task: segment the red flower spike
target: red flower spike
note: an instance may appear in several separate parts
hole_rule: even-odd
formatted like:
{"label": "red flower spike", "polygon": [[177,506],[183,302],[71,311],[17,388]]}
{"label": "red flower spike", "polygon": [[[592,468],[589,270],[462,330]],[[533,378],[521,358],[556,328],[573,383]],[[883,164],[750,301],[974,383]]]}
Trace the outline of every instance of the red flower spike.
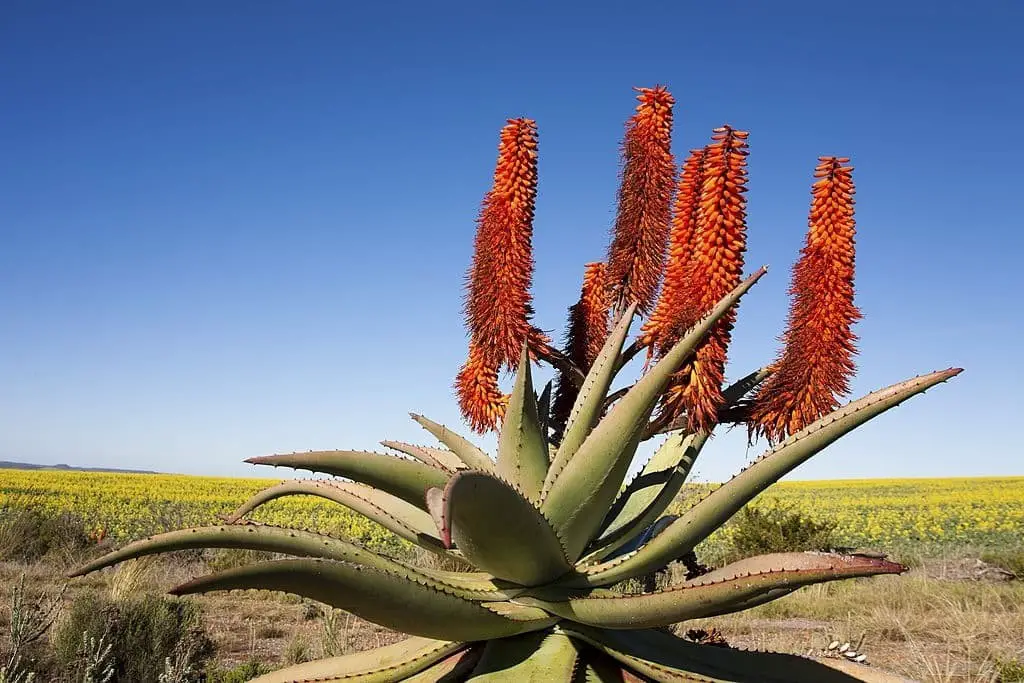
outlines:
{"label": "red flower spike", "polygon": [[478,220],[473,261],[468,273],[465,312],[471,341],[486,360],[487,367],[512,369],[516,367],[523,344],[531,334],[532,299],[529,290],[533,273],[532,229],[537,183],[537,134],[535,121],[521,118],[509,120],[501,132],[498,157],[492,189],[486,194]]}
{"label": "red flower spike", "polygon": [[[569,307],[568,326],[564,354],[585,373],[589,370],[602,349],[609,332],[608,320],[610,304],[605,282],[606,268],[603,262],[586,263],[579,302]],[[558,434],[564,429],[578,392],[577,388],[570,378],[566,377],[564,372],[560,372],[552,405],[552,426]]]}
{"label": "red flower spike", "polygon": [[761,434],[775,444],[839,407],[838,397],[849,392],[849,381],[855,372],[856,336],[850,328],[862,316],[854,303],[855,228],[852,170],[847,157],[820,157],[814,175],[808,233],[800,258],[794,267],[790,293],[793,298],[784,339],[785,346],[776,364],[776,370],[754,398],[749,426],[750,436]]}
{"label": "red flower spike", "polygon": [[694,252],[694,235],[698,212],[705,165],[708,152],[707,148],[692,150],[682,168],[674,204],[669,244],[669,253],[660,294],[654,309],[641,331],[639,343],[648,346],[648,358],[657,350],[660,355],[674,344],[685,330],[680,328],[680,319],[683,314],[687,289],[687,269]]}
{"label": "red flower spike", "polygon": [[498,384],[498,368],[488,364],[482,350],[475,345],[471,345],[467,362],[460,370],[455,381],[455,386],[459,405],[463,415],[470,424],[473,430],[481,434],[497,428],[498,422],[503,418],[508,396],[503,395]]}
{"label": "red flower spike", "polygon": [[643,313],[649,310],[654,301],[664,264],[670,217],[670,207],[675,167],[670,148],[674,99],[666,88],[658,86],[654,88],[637,88],[639,104],[628,122],[622,149],[623,167],[618,197],[618,211],[607,261],[607,282],[615,309],[620,310],[633,301],[638,302],[638,312]]}
{"label": "red flower spike", "polygon": [[[745,208],[747,140],[749,133],[726,126],[714,130],[713,143],[707,147],[693,242],[693,255],[685,271],[682,309],[676,329],[685,330],[691,327],[741,281],[746,240]],[[727,350],[736,316],[735,307],[715,325],[692,359],[676,374],[662,402],[662,417],[671,418],[686,410],[689,431],[704,431],[712,428],[724,400],[721,393]]]}

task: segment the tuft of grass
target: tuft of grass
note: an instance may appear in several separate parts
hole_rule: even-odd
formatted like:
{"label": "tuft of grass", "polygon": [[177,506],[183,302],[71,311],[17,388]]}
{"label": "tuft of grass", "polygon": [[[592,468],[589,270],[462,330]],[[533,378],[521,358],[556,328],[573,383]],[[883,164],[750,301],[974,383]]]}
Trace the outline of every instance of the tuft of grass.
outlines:
{"label": "tuft of grass", "polygon": [[990,549],[983,552],[980,558],[982,561],[1012,573],[1019,579],[1024,580],[1024,548],[999,548],[997,549]]}

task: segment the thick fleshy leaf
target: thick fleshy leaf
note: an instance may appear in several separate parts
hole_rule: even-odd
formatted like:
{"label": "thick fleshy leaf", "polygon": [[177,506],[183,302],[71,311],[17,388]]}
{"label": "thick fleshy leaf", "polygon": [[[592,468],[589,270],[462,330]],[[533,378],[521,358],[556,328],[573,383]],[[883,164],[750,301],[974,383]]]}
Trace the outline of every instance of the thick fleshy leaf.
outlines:
{"label": "thick fleshy leaf", "polygon": [[675,499],[686,480],[696,459],[708,438],[705,432],[698,435],[688,434],[671,434],[638,477],[634,479],[620,498],[624,502],[621,507],[612,506],[613,520],[593,545],[596,557],[606,557],[641,534],[663,514]]}
{"label": "thick fleshy leaf", "polygon": [[910,683],[905,680],[868,667],[844,663],[837,667],[830,662],[813,660],[795,655],[746,651],[691,643],[663,631],[649,630],[627,631],[605,631],[573,625],[563,630],[605,652],[626,666],[660,683],[677,683],[681,681],[722,681],[734,683]]}
{"label": "thick fleshy leaf", "polygon": [[551,405],[553,381],[549,380],[540,394],[537,399],[537,411],[540,422],[540,430],[545,442],[545,451],[548,455],[549,463],[550,461],[550,441],[549,443],[550,431]]}
{"label": "thick fleshy leaf", "polygon": [[[517,602],[535,606],[574,622],[609,629],[634,629],[659,627],[716,613],[736,603],[760,597],[773,590],[786,589],[846,578],[898,573],[906,570],[903,565],[872,557],[822,554],[806,554],[796,569],[781,563],[778,569],[768,569],[761,572],[739,574],[716,580],[701,580],[650,593],[626,594],[609,591],[597,591],[578,597],[555,602],[537,597],[519,596]],[[543,596],[543,589],[534,593]]]}
{"label": "thick fleshy leaf", "polygon": [[475,644],[470,647],[454,654],[413,676],[399,679],[404,683],[460,683],[468,679],[480,658],[483,651],[483,645]]}
{"label": "thick fleshy leaf", "polygon": [[444,426],[416,413],[410,413],[411,417],[455,454],[469,468],[484,471],[494,471],[494,461],[482,450],[465,438]]}
{"label": "thick fleshy leaf", "polygon": [[386,447],[408,455],[428,465],[453,473],[458,469],[466,467],[463,462],[450,450],[425,446],[390,440],[382,440],[380,444]]}
{"label": "thick fleshy leaf", "polygon": [[343,477],[372,486],[425,510],[424,496],[427,489],[433,486],[443,486],[449,475],[443,471],[425,464],[386,454],[361,451],[312,451],[308,452],[266,456],[247,459],[247,463],[264,465],[281,466]]}
{"label": "thick fleshy leaf", "polygon": [[544,483],[544,497],[548,493],[555,481],[578,450],[603,414],[605,397],[617,371],[616,362],[627,335],[636,307],[635,302],[625,310],[617,323],[608,336],[599,354],[592,365],[577,396],[566,424],[566,428]]}
{"label": "thick fleshy leaf", "polygon": [[387,683],[417,674],[434,664],[466,651],[467,643],[442,641],[418,637],[413,637],[391,645],[338,657],[327,658],[299,664],[275,671],[253,679],[250,683],[304,683],[313,681],[338,680],[342,679],[356,683]]}
{"label": "thick fleshy leaf", "polygon": [[537,410],[537,402],[533,387],[529,356],[524,346],[518,368],[513,389],[509,398],[498,441],[497,474],[506,480],[513,483],[531,500],[539,500],[542,485],[548,469],[549,459],[546,436],[543,432]]}
{"label": "thick fleshy leaf", "polygon": [[724,298],[668,352],[630,390],[593,429],[578,450],[555,479],[543,502],[542,509],[561,537],[571,560],[575,561],[597,532],[620,488],[657,400],[673,374],[703,339],[716,321],[726,314],[766,271],[763,267]]}
{"label": "thick fleshy leaf", "polygon": [[567,585],[582,585],[599,586],[646,574],[687,553],[760,493],[799,465],[853,429],[909,398],[958,374],[961,369],[950,369],[921,376],[872,393],[841,408],[811,424],[759,458],[741,473],[697,503],[662,533],[634,553],[587,568],[585,574],[572,578]]}
{"label": "thick fleshy leaf", "polygon": [[[200,578],[172,589],[174,596],[223,590],[254,589],[281,591],[306,597],[352,613],[374,623],[413,635],[455,641],[466,641],[506,637],[545,628],[555,623],[556,619],[516,618],[514,609],[529,610],[505,602],[511,608],[500,614],[481,603],[465,599],[431,586],[412,581],[403,576],[342,562],[319,560],[280,560],[260,563]],[[530,611],[531,618],[540,612]]]}
{"label": "thick fleshy leaf", "polygon": [[452,476],[439,501],[436,494],[431,494],[441,521],[439,527],[443,537],[448,531],[465,558],[475,566],[495,576],[526,586],[540,585],[569,572],[571,568],[559,539],[539,510],[510,485],[490,473],[467,470]]}
{"label": "thick fleshy leaf", "polygon": [[486,682],[529,683],[570,682],[572,678],[578,655],[578,651],[569,637],[560,633],[536,632],[510,638],[488,641],[483,654],[472,675],[472,681],[482,683]]}
{"label": "thick fleshy leaf", "polygon": [[262,490],[225,518],[227,522],[234,523],[255,509],[275,499],[293,495],[312,495],[334,501],[355,511],[380,524],[402,538],[436,552],[445,552],[436,532],[430,514],[407,502],[369,486],[350,482],[311,480],[298,480],[285,482]]}
{"label": "thick fleshy leaf", "polygon": [[582,641],[576,641],[577,647],[583,650],[581,657],[581,667],[579,667],[577,677],[573,680],[582,683],[642,683],[641,679],[629,672],[624,670],[618,662],[603,652]]}
{"label": "thick fleshy leaf", "polygon": [[491,576],[483,573],[451,572],[415,567],[388,558],[343,540],[314,532],[259,524],[235,524],[172,531],[134,542],[94,560],[75,570],[70,576],[79,576],[143,556],[190,549],[227,548],[253,550],[340,561],[372,568],[456,594],[466,599],[494,601],[515,595],[520,591],[506,582],[495,582]]}

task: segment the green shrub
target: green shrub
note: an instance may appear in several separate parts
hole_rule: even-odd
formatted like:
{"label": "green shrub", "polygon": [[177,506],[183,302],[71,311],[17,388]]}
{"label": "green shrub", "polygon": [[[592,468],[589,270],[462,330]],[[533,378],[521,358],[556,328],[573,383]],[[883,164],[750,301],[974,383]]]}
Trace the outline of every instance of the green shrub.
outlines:
{"label": "green shrub", "polygon": [[81,653],[83,638],[87,637],[108,644],[115,673],[112,681],[116,683],[137,683],[143,681],[157,681],[165,669],[168,658],[180,665],[180,670],[201,671],[214,652],[214,646],[203,626],[198,606],[193,602],[159,596],[146,596],[118,602],[96,594],[86,593],[77,598],[55,632],[54,641],[55,657],[63,670],[76,672],[85,666]]}
{"label": "green shrub", "polygon": [[0,561],[25,562],[36,562],[46,558],[53,560],[76,561],[80,554],[91,545],[85,522],[81,517],[69,512],[56,513],[32,508],[2,508],[0,512]]}
{"label": "green shrub", "polygon": [[254,659],[252,659],[244,663],[229,669],[214,666],[207,669],[206,676],[206,683],[243,683],[251,680],[259,676],[270,672],[270,668]]}
{"label": "green shrub", "polygon": [[1015,683],[1024,682],[1024,663],[1016,659],[1000,661],[997,664],[998,677],[997,680],[1001,683]]}
{"label": "green shrub", "polygon": [[827,549],[835,546],[835,524],[827,521],[819,522],[806,517],[799,512],[785,506],[759,507],[745,506],[729,524],[730,542],[726,562],[761,554]]}

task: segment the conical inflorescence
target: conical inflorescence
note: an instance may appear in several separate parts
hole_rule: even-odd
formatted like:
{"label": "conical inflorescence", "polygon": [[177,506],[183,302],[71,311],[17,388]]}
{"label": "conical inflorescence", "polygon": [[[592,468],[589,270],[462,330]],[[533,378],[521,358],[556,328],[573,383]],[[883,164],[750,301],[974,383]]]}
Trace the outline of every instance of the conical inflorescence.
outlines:
{"label": "conical inflorescence", "polygon": [[839,397],[849,392],[849,381],[855,371],[856,337],[851,326],[862,316],[854,303],[855,229],[852,168],[847,157],[821,157],[815,172],[807,238],[799,259],[794,267],[790,292],[792,300],[787,329],[784,336],[785,346],[775,365],[774,373],[755,396],[749,427],[751,434],[764,435],[772,442],[778,442],[838,407]]}
{"label": "conical inflorescence", "polygon": [[628,122],[622,149],[623,162],[616,220],[607,260],[607,282],[615,310],[620,311],[635,301],[639,313],[646,313],[654,303],[664,264],[669,227],[671,198],[674,181],[674,164],[671,147],[674,98],[663,86],[652,88],[637,88],[639,104]]}
{"label": "conical inflorescence", "polygon": [[[746,231],[747,133],[725,126],[716,130],[704,156],[699,202],[693,236],[693,249],[682,279],[684,291],[680,294],[681,314],[676,329],[689,329],[741,280],[746,246]],[[675,376],[666,394],[661,407],[663,417],[677,415],[685,410],[690,431],[705,431],[713,425],[724,400],[721,392],[728,346],[736,315],[733,309],[717,323],[691,359]]]}
{"label": "conical inflorescence", "polygon": [[[568,323],[564,353],[580,370],[588,371],[600,352],[608,335],[609,309],[609,298],[605,283],[605,264],[601,262],[586,263],[579,301],[569,308]],[[559,372],[552,410],[552,426],[558,435],[562,433],[578,392],[576,384],[563,372]]]}
{"label": "conical inflorescence", "polygon": [[470,338],[470,353],[456,380],[456,390],[460,408],[475,430],[484,431],[494,428],[503,411],[503,400],[497,386],[497,372],[503,368],[515,368],[524,343],[537,333],[530,323],[532,311],[530,289],[533,270],[532,230],[537,184],[537,130],[535,122],[526,118],[510,119],[501,131],[498,156],[492,187],[485,196],[478,219],[473,260],[468,273],[465,306],[466,320]]}

